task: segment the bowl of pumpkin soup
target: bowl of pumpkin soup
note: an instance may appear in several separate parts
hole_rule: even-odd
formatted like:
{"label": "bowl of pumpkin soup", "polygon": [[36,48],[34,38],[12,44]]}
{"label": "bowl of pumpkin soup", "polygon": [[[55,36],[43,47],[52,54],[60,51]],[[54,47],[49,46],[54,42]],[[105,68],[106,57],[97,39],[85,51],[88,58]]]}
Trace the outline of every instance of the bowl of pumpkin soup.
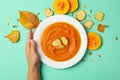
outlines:
{"label": "bowl of pumpkin soup", "polygon": [[50,17],[42,21],[36,30],[35,34],[34,35],[34,40],[36,41],[37,45],[37,49],[41,57],[41,61],[47,65],[55,68],[62,69],[70,67],[76,64],[81,60],[85,53],[87,46],[87,38],[86,33],[82,25],[75,19],[69,16],[63,15],[57,15]]}

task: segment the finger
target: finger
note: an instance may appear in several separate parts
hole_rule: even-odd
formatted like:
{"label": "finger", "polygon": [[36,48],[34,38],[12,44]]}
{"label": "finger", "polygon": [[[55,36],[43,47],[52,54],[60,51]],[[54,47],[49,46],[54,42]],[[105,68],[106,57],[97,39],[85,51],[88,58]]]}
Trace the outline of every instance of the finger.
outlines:
{"label": "finger", "polygon": [[32,31],[30,30],[28,34],[27,42],[26,47],[28,47],[29,49],[30,45],[30,40],[32,37]]}
{"label": "finger", "polygon": [[34,40],[32,38],[31,43],[31,52],[36,53],[37,53],[36,44]]}
{"label": "finger", "polygon": [[29,33],[28,37],[27,42],[29,42],[29,40],[33,39],[33,34],[31,29],[29,32]]}
{"label": "finger", "polygon": [[27,40],[26,48],[27,46],[30,47],[29,44],[30,46],[30,40],[33,39],[33,34],[31,29],[29,32],[29,34]]}
{"label": "finger", "polygon": [[30,41],[33,37],[32,30],[30,30],[28,36],[26,47],[26,54],[29,54],[30,53],[30,49],[31,45]]}

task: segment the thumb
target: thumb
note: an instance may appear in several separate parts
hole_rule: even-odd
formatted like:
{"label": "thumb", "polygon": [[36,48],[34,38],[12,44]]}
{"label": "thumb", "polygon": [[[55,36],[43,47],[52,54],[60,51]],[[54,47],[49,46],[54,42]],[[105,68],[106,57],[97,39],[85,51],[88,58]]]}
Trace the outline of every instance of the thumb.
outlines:
{"label": "thumb", "polygon": [[36,44],[34,40],[31,40],[31,52],[37,53],[35,52],[37,52],[36,49]]}

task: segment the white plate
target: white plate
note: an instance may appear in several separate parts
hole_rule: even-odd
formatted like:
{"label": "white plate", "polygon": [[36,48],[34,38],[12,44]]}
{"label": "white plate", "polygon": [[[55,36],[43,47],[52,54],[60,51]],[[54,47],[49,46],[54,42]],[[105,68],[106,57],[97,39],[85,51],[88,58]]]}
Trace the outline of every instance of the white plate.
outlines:
{"label": "white plate", "polygon": [[[36,41],[37,45],[37,49],[41,57],[41,61],[47,65],[52,67],[62,69],[70,67],[74,65],[80,61],[84,55],[87,47],[87,38],[86,33],[83,27],[80,23],[81,22],[79,22],[75,19],[71,17],[64,15],[56,15],[51,17],[50,17],[42,21],[36,30],[35,34],[34,35],[34,40]],[[67,61],[61,62],[57,62],[52,60],[47,57],[46,56],[43,52],[40,45],[40,39],[43,32],[49,25],[54,23],[56,22],[66,22],[73,25],[75,28],[76,26],[76,30],[77,28],[79,32],[81,37],[81,46],[77,54],[71,59]]]}

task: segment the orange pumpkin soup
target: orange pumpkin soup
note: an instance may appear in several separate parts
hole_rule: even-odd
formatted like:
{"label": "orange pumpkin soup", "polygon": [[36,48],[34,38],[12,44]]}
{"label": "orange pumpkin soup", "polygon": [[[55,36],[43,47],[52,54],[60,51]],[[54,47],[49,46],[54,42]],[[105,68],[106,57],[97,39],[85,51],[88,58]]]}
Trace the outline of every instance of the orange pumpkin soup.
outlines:
{"label": "orange pumpkin soup", "polygon": [[58,22],[54,23],[48,26],[44,31],[41,38],[40,44],[43,51],[46,56],[51,59],[55,61],[56,61],[60,62],[69,60],[75,56],[80,48],[81,42],[81,38],[79,33],[76,28],[72,25],[67,23],[61,22]]}

